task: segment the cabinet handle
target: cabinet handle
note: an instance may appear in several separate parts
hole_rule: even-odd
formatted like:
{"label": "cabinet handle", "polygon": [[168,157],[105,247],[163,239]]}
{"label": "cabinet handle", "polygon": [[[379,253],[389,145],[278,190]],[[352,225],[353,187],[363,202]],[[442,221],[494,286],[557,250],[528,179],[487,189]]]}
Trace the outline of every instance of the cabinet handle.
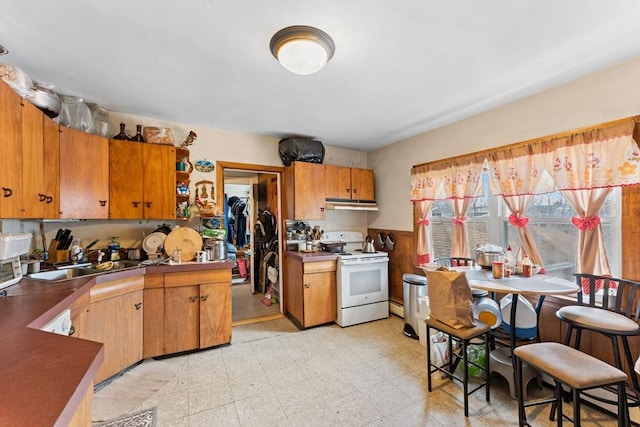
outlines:
{"label": "cabinet handle", "polygon": [[100,205],[104,207],[105,206],[106,206],[107,201],[105,200],[99,200]]}
{"label": "cabinet handle", "polygon": [[48,204],[52,203],[53,199],[53,197],[49,196],[47,196],[46,199],[46,203]]}
{"label": "cabinet handle", "polygon": [[352,189],[352,193],[354,194],[357,193],[357,189]]}
{"label": "cabinet handle", "polygon": [[196,296],[192,296],[190,297],[189,297],[191,302],[194,302],[198,300],[198,297]]}
{"label": "cabinet handle", "polygon": [[135,303],[134,305],[137,311],[138,310],[142,307],[142,302],[137,302],[139,303]]}
{"label": "cabinet handle", "polygon": [[40,202],[44,202],[46,200],[46,196],[43,194],[42,193],[38,193],[39,200]]}
{"label": "cabinet handle", "polygon": [[2,189],[4,193],[4,197],[6,198],[11,196],[12,194],[12,189],[4,187],[2,187]]}
{"label": "cabinet handle", "polygon": [[132,204],[134,208],[137,208],[139,206],[140,202],[136,201],[133,201]]}
{"label": "cabinet handle", "polygon": [[306,288],[310,288],[310,283],[304,283],[304,287]]}
{"label": "cabinet handle", "polygon": [[76,332],[75,326],[71,325],[68,335],[71,336],[73,336]]}
{"label": "cabinet handle", "polygon": [[145,202],[145,206],[148,208],[151,208],[152,202]]}
{"label": "cabinet handle", "polygon": [[324,212],[325,210],[324,206],[323,208],[322,206],[320,209],[321,212]]}
{"label": "cabinet handle", "polygon": [[346,193],[350,193],[351,190],[348,188],[344,191],[346,191]]}
{"label": "cabinet handle", "polygon": [[206,295],[201,296],[201,300],[203,301],[207,301],[208,297],[208,294]]}

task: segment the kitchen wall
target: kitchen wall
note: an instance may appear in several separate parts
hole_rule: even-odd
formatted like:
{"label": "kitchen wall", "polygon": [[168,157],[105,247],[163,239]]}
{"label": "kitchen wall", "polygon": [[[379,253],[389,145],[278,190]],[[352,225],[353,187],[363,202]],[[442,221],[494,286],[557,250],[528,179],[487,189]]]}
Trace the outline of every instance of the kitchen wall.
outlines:
{"label": "kitchen wall", "polygon": [[413,165],[473,152],[615,120],[640,114],[640,56],[629,61],[504,106],[399,142],[368,154],[368,167],[374,169],[377,199],[381,211],[369,214],[369,227],[378,229],[413,230],[412,220],[413,216],[412,205],[409,201],[410,173]]}

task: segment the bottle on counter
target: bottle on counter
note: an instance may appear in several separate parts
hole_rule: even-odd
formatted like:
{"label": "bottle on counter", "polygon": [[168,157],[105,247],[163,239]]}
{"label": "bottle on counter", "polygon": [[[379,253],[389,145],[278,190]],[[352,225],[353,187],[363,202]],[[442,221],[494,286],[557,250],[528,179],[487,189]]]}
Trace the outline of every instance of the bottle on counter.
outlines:
{"label": "bottle on counter", "polygon": [[131,141],[141,142],[145,142],[144,138],[142,134],[142,125],[136,125],[136,133],[131,139]]}
{"label": "bottle on counter", "polygon": [[120,252],[119,254],[120,246],[116,236],[111,238],[112,239],[108,246],[107,252],[108,260],[113,261],[121,260],[120,259]]}
{"label": "bottle on counter", "polygon": [[523,258],[520,264],[521,266],[522,272],[522,276],[525,277],[532,277],[533,264],[530,259],[528,255],[529,254],[524,254]]}
{"label": "bottle on counter", "polygon": [[120,123],[120,132],[116,135],[112,137],[112,139],[123,140],[128,140],[130,139],[128,135],[126,134],[125,127],[126,127],[125,123]]}

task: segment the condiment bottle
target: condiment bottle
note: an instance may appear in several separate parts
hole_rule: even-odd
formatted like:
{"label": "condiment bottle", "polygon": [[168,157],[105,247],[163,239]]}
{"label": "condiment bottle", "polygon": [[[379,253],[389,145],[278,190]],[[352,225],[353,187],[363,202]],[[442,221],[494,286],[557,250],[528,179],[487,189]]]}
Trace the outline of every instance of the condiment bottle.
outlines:
{"label": "condiment bottle", "polygon": [[523,277],[532,277],[532,273],[533,265],[528,255],[529,254],[524,254],[523,258],[521,262],[522,274]]}
{"label": "condiment bottle", "polygon": [[116,135],[112,137],[112,139],[123,140],[129,140],[129,138],[125,131],[125,123],[120,123],[120,132]]}
{"label": "condiment bottle", "polygon": [[504,273],[505,277],[510,277],[511,273],[515,271],[515,259],[510,245],[508,245],[506,250],[505,259]]}

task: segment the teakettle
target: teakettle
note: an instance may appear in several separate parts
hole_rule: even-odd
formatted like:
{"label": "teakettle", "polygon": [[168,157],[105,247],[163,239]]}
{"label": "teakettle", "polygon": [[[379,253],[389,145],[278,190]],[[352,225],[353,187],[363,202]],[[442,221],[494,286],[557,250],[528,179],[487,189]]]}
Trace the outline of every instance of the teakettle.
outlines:
{"label": "teakettle", "polygon": [[377,251],[376,250],[373,243],[373,239],[369,236],[367,236],[362,250],[363,253],[374,253]]}

